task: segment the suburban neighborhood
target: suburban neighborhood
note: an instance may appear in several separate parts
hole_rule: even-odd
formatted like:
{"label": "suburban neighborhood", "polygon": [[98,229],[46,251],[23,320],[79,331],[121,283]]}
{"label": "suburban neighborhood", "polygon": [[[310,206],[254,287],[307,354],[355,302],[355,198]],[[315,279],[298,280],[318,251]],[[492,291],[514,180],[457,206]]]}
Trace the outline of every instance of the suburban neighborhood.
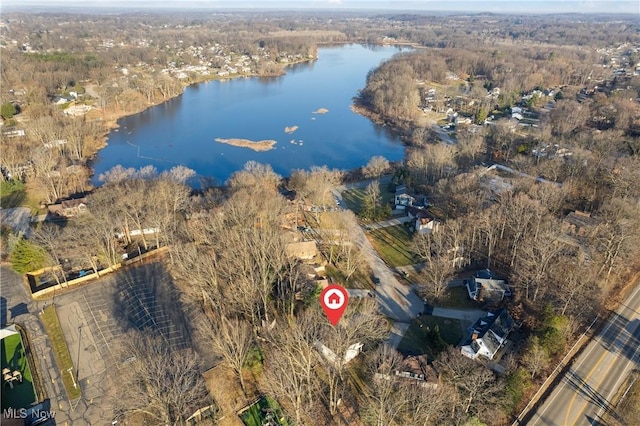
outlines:
{"label": "suburban neighborhood", "polygon": [[215,4],[150,6],[145,4],[25,5],[9,2],[0,19],[0,52],[3,62],[0,96],[0,327],[3,425],[204,425],[245,426],[594,424],[620,426],[640,422],[640,262],[640,26],[626,1],[609,11],[591,1],[578,15],[570,3],[511,13],[490,9],[495,2],[400,11],[346,0],[290,9]]}

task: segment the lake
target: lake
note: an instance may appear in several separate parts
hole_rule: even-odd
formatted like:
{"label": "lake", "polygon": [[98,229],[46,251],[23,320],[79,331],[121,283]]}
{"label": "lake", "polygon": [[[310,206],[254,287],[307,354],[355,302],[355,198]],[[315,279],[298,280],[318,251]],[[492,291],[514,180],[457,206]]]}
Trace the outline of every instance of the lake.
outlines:
{"label": "lake", "polygon": [[[138,168],[151,164],[161,171],[180,164],[195,170],[199,176],[213,177],[221,183],[250,160],[271,164],[277,173],[287,177],[293,169],[307,169],[315,165],[326,165],[331,168],[350,169],[365,165],[373,155],[381,155],[390,160],[403,159],[404,147],[388,128],[380,126],[351,111],[352,99],[365,84],[367,72],[404,48],[392,46],[345,45],[319,48],[317,61],[293,65],[286,68],[286,75],[273,78],[240,78],[223,81],[212,81],[187,87],[182,95],[145,111],[119,120],[119,128],[110,132],[107,146],[99,152],[94,164],[96,185],[99,174],[117,165]],[[216,138],[228,139],[277,140],[273,150],[260,152],[216,142]],[[292,133],[285,133],[285,127],[299,127]],[[323,114],[316,112],[321,109],[329,110]]]}

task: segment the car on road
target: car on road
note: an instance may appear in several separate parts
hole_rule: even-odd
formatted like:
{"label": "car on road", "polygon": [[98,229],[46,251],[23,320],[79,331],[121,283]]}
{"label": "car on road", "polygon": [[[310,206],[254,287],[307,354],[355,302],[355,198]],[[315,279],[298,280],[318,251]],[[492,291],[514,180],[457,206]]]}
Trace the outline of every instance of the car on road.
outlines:
{"label": "car on road", "polygon": [[374,284],[378,285],[380,284],[380,280],[377,276],[373,276],[372,279],[372,280],[374,283]]}

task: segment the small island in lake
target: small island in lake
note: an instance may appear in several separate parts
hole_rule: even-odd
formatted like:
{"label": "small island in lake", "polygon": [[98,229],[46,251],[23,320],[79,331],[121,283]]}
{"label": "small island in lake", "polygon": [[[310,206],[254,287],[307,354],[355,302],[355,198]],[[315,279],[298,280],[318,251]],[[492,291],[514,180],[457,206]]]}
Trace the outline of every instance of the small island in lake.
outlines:
{"label": "small island in lake", "polygon": [[296,125],[289,127],[285,127],[285,133],[290,134],[296,131],[299,127]]}
{"label": "small island in lake", "polygon": [[215,141],[221,143],[239,147],[249,148],[255,151],[267,151],[273,149],[273,147],[278,141],[272,140],[266,140],[254,141],[246,139],[242,139],[234,138],[230,139],[216,138]]}
{"label": "small island in lake", "polygon": [[329,112],[329,110],[325,108],[320,108],[312,113],[317,114],[325,114]]}

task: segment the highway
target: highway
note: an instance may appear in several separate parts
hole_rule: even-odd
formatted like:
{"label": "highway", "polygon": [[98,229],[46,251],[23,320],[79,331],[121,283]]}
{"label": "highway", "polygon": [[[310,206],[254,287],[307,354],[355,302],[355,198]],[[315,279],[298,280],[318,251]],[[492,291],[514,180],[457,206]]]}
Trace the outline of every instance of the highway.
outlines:
{"label": "highway", "polygon": [[572,365],[546,400],[531,417],[526,425],[559,425],[563,426],[576,425],[604,425],[601,418],[605,412],[614,413],[612,399],[629,374],[631,370],[640,368],[640,287],[636,283],[636,288],[604,325],[601,332],[588,344]]}

